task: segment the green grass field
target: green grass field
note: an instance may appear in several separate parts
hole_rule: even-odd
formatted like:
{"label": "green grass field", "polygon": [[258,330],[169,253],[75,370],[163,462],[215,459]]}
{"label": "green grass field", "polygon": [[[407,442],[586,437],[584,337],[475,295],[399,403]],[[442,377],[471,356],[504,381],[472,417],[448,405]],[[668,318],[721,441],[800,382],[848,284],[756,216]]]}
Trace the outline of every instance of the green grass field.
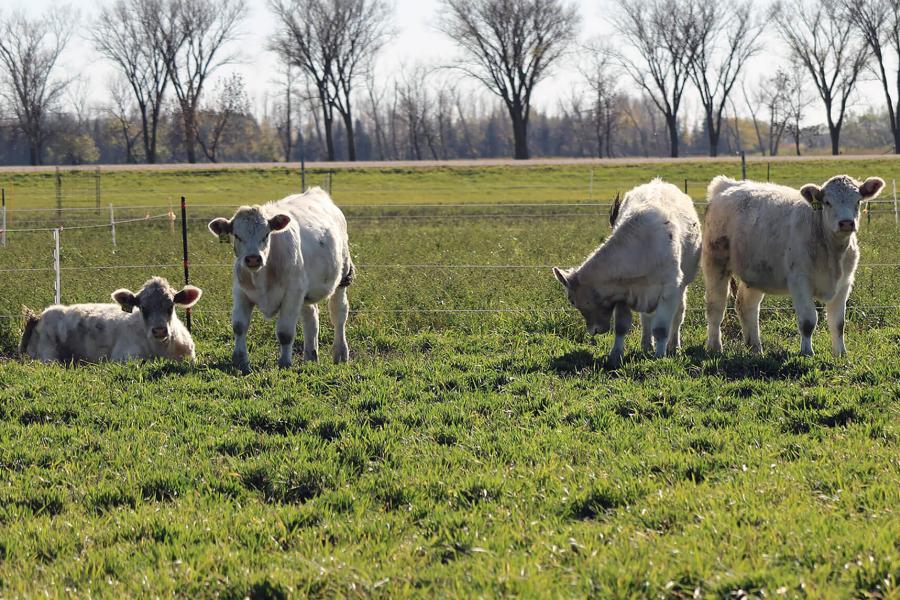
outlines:
{"label": "green grass field", "polygon": [[[277,344],[272,323],[254,317],[249,342],[253,373],[243,378],[230,368],[230,250],[206,232],[206,222],[240,203],[264,201],[297,190],[298,175],[283,170],[209,173],[113,173],[102,175],[103,210],[66,213],[12,212],[10,229],[62,225],[62,301],[104,301],[115,287],[137,287],[153,273],[181,283],[181,232],[164,220],[119,225],[115,251],[107,229],[70,229],[109,219],[105,203],[114,201],[119,219],[158,211],[127,206],[160,205],[188,196],[192,281],[206,292],[193,313],[199,364],[140,363],[69,368],[14,361],[19,320],[0,316],[0,393],[0,596],[160,596],[254,598],[361,596],[720,597],[890,598],[900,594],[900,442],[898,438],[900,309],[900,253],[893,213],[883,204],[862,222],[862,262],[847,321],[848,359],[833,359],[822,324],[815,335],[816,358],[800,358],[794,317],[785,298],[767,298],[761,326],[766,354],[754,357],[739,346],[735,315],[726,317],[726,353],[708,357],[703,350],[702,281],[692,287],[682,354],[656,362],[638,349],[639,331],[632,333],[623,369],[604,368],[610,335],[590,340],[547,267],[575,265],[608,234],[606,201],[655,174],[683,184],[700,200],[709,177],[734,170],[734,164],[687,163],[594,169],[570,167],[340,171],[332,179],[334,197],[346,209],[358,279],[350,289],[350,365],[299,364],[290,372],[276,370]],[[22,304],[42,308],[54,298],[50,232],[12,232],[0,255],[0,315],[17,316]],[[864,163],[799,162],[773,165],[773,180],[789,183],[820,182],[841,170],[862,176],[900,177],[900,162],[875,160]],[[52,175],[0,175],[12,209],[55,206]],[[95,194],[90,176],[71,176],[63,206],[90,208]],[[331,331],[323,310],[321,345],[330,345]],[[751,165],[750,176],[765,179],[765,165]],[[324,173],[310,173],[308,183],[325,182]]]}

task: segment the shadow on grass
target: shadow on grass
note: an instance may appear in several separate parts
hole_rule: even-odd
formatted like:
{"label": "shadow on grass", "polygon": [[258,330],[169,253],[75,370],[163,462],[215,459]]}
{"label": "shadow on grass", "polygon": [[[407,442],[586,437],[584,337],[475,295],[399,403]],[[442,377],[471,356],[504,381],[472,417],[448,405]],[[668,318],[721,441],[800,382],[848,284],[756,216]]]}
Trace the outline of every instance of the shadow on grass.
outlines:
{"label": "shadow on grass", "polygon": [[780,380],[797,379],[816,369],[814,359],[806,358],[783,349],[771,349],[760,355],[744,351],[738,353],[726,351],[720,354],[709,354],[703,345],[696,345],[684,349],[684,358],[693,366],[698,368],[703,375],[718,376],[728,380],[754,379],[769,380]]}

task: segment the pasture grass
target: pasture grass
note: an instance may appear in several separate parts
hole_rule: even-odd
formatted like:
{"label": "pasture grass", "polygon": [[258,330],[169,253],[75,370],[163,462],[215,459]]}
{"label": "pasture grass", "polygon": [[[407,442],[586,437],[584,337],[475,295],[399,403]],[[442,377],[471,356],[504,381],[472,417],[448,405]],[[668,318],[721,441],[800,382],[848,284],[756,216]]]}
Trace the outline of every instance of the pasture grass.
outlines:
{"label": "pasture grass", "polygon": [[[763,356],[742,349],[734,314],[727,315],[725,355],[705,355],[701,281],[693,284],[681,354],[657,362],[639,350],[639,331],[631,334],[623,368],[607,369],[608,335],[590,341],[547,266],[577,264],[608,232],[605,207],[347,208],[358,278],[351,288],[350,365],[298,364],[290,371],[275,370],[277,347],[272,324],[255,316],[248,341],[254,372],[243,378],[230,367],[230,250],[205,231],[206,220],[230,209],[192,207],[189,233],[193,282],[205,292],[193,315],[198,364],[137,363],[67,367],[0,361],[0,596],[161,596],[255,598],[360,596],[401,597],[522,595],[560,597],[897,597],[900,574],[900,471],[898,433],[900,320],[897,305],[898,268],[869,266],[859,271],[847,327],[848,358],[832,358],[823,322],[813,337],[817,356],[802,359],[791,310],[763,313]],[[104,301],[119,286],[135,288],[153,273],[181,282],[180,233],[163,221],[121,225],[115,250],[105,229],[62,231],[63,302]],[[16,315],[22,303],[38,309],[52,301],[52,271],[8,271],[51,267],[51,236],[41,232],[12,234],[0,261],[0,315]],[[480,183],[459,197],[468,202],[563,200],[551,182],[563,185],[570,170],[509,168],[471,173]],[[269,199],[288,176],[275,172],[215,185],[202,176],[164,177],[122,173],[138,191],[165,185],[213,203],[246,201],[225,191],[250,190],[247,201]],[[401,201],[451,202],[439,182],[458,188],[466,175],[438,169],[430,173],[339,173],[335,179],[354,176],[374,188],[403,187]],[[900,263],[893,215],[878,212],[860,233],[864,264]],[[20,323],[0,317],[0,354],[12,358]],[[507,312],[396,312],[418,307],[433,310],[500,309]],[[324,309],[320,356],[333,338]],[[768,298],[763,307],[789,308],[784,298]],[[452,265],[516,265],[523,268],[456,268]],[[624,168],[609,178],[624,182],[634,172]],[[891,175],[861,166],[858,175]],[[805,178],[821,182],[835,168]]]}

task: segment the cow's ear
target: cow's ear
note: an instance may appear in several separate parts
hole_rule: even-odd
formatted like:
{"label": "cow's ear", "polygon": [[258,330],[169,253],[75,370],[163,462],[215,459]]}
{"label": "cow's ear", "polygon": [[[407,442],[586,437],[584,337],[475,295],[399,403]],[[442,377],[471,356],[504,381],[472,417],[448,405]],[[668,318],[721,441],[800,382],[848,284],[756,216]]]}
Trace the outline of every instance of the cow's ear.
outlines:
{"label": "cow's ear", "polygon": [[573,272],[564,271],[556,267],[553,267],[553,273],[559,282],[566,288],[570,288],[577,285],[577,274]]}
{"label": "cow's ear", "polygon": [[619,193],[617,192],[610,214],[609,219],[610,226],[614,227],[618,216],[621,204],[621,198]]}
{"label": "cow's ear", "polygon": [[867,200],[876,197],[882,190],[885,184],[885,183],[881,178],[875,177],[870,177],[859,187],[859,191],[862,197]]}
{"label": "cow's ear", "polygon": [[823,191],[818,185],[812,184],[805,184],[800,190],[801,195],[811,204],[814,206],[820,204],[823,196]]}
{"label": "cow's ear", "polygon": [[208,223],[208,227],[212,234],[220,237],[226,236],[232,233],[232,223],[228,220],[224,218],[217,218]]}
{"label": "cow's ear", "polygon": [[271,231],[275,232],[280,231],[287,227],[291,220],[290,216],[283,214],[279,214],[267,220]]}
{"label": "cow's ear", "polygon": [[190,308],[199,300],[202,295],[202,290],[194,286],[188,285],[174,295],[174,303],[185,308]]}
{"label": "cow's ear", "polygon": [[112,299],[121,306],[122,310],[126,312],[131,313],[135,307],[139,306],[139,302],[137,298],[130,290],[124,289],[119,289],[112,293]]}

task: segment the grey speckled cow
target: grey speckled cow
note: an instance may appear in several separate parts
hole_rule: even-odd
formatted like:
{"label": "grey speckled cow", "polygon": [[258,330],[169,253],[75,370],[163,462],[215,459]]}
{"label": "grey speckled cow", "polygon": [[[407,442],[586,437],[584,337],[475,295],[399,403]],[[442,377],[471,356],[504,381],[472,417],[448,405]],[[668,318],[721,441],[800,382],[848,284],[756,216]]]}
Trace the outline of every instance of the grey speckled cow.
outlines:
{"label": "grey speckled cow", "polygon": [[95,304],[55,305],[47,308],[39,315],[27,310],[25,328],[20,345],[20,354],[46,362],[97,362],[103,360],[123,361],[133,359],[162,357],[174,360],[193,360],[195,356],[194,344],[190,334],[174,312],[175,306],[189,307],[194,305],[202,295],[202,290],[193,286],[187,286],[176,292],[164,278],[154,277],[146,282],[136,294],[126,289],[117,290],[111,295],[117,304]]}
{"label": "grey speckled cow", "polygon": [[830,178],[824,185],[807,184],[799,190],[773,184],[734,180],[721,176],[711,182],[708,189],[709,206],[706,214],[702,264],[706,288],[707,346],[710,351],[722,351],[720,326],[724,317],[731,275],[739,277],[736,304],[745,343],[757,353],[762,349],[759,333],[759,309],[765,293],[792,296],[801,338],[800,354],[813,355],[811,336],[817,324],[817,313],[813,299],[825,302],[833,352],[839,356],[846,352],[843,336],[846,303],[852,287],[859,256],[857,237],[861,203],[877,196],[884,186],[883,180],[874,176],[861,183],[846,175]]}

